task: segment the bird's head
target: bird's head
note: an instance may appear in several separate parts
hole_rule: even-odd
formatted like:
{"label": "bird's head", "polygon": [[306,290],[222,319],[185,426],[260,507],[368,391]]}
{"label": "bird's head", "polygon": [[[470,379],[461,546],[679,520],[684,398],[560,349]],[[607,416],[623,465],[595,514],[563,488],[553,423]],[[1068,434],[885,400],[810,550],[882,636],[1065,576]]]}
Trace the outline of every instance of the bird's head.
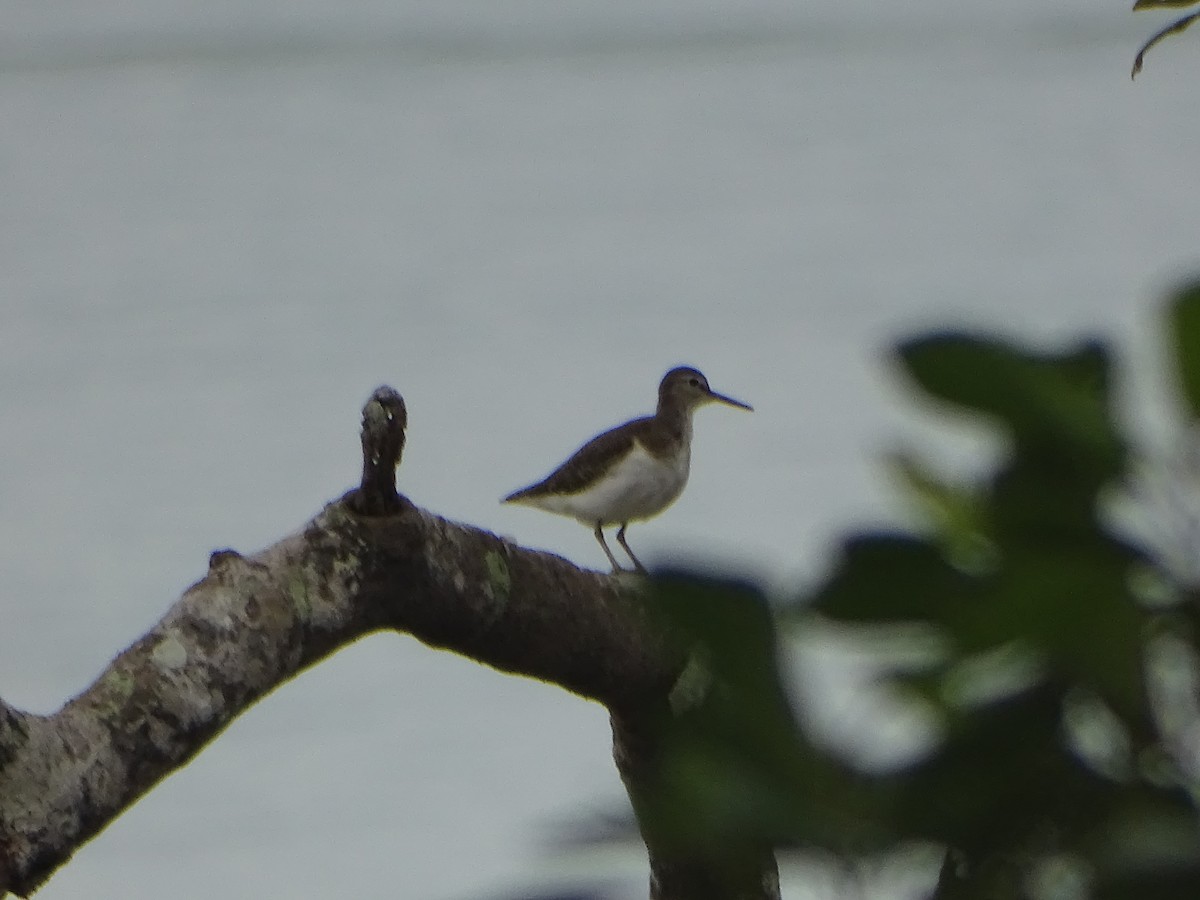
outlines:
{"label": "bird's head", "polygon": [[706,403],[717,402],[743,409],[752,411],[752,406],[712,390],[703,374],[695,368],[687,367],[678,367],[671,370],[664,376],[659,388],[659,409],[668,406],[689,411]]}

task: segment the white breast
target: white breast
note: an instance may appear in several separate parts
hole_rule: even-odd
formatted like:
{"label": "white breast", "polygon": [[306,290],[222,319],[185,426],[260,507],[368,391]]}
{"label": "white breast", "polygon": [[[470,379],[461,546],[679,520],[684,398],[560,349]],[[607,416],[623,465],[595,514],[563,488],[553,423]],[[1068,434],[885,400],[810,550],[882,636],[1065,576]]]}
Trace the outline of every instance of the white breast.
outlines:
{"label": "white breast", "polygon": [[605,525],[618,524],[652,517],[670,505],[681,493],[687,481],[690,459],[686,449],[675,458],[665,461],[657,459],[636,442],[631,452],[600,481],[588,489],[572,495],[531,498],[522,502],[545,510],[573,517],[591,526],[599,522]]}

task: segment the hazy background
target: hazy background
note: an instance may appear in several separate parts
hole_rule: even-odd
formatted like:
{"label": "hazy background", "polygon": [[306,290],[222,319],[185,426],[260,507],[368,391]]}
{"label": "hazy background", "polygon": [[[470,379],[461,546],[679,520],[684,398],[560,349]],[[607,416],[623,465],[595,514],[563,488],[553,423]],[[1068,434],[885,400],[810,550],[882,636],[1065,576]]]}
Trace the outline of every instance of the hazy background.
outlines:
{"label": "hazy background", "polygon": [[[657,381],[671,364],[690,362],[757,412],[710,408],[699,413],[690,489],[665,516],[630,531],[642,559],[730,566],[784,592],[817,575],[846,527],[895,516],[897,504],[876,460],[915,423],[881,353],[894,339],[935,322],[991,326],[1048,343],[1102,330],[1146,348],[1160,291],[1199,260],[1199,40],[1190,32],[1160,46],[1134,85],[1127,74],[1136,46],[1167,18],[1132,14],[1120,0],[1013,0],[987,4],[504,0],[239,2],[0,0],[0,696],[21,707],[48,712],[83,687],[204,571],[212,548],[253,551],[290,532],[357,479],[360,405],[380,382],[402,391],[411,415],[400,487],[428,509],[600,567],[604,558],[585,527],[535,511],[498,506],[498,497],[543,475],[592,432],[652,408]],[[391,634],[365,640],[270,697],[79,853],[38,898],[497,897],[584,871],[618,872],[644,897],[641,857],[560,858],[547,849],[562,824],[621,803],[604,710],[552,688],[503,676]],[[862,752],[886,752],[889,736],[874,730]],[[831,718],[850,701],[830,693]]]}

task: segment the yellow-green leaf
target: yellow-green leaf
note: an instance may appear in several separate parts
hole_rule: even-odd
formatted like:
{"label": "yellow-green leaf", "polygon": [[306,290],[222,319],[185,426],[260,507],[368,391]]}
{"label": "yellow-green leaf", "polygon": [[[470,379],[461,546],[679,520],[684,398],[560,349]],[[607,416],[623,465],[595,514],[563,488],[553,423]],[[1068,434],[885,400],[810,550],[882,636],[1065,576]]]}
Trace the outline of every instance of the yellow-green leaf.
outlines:
{"label": "yellow-green leaf", "polygon": [[1174,357],[1177,378],[1188,410],[1192,418],[1200,420],[1200,280],[1185,285],[1175,292],[1170,302],[1169,313],[1170,342]]}

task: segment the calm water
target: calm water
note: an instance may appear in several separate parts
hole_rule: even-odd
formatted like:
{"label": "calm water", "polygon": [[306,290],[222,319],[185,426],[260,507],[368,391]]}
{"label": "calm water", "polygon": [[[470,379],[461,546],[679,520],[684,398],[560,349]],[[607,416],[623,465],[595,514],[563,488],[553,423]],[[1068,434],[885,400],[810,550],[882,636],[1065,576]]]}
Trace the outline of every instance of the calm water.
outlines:
{"label": "calm water", "polygon": [[[915,423],[881,353],[894,338],[935,322],[976,323],[1051,342],[1101,330],[1145,350],[1159,292],[1200,260],[1199,120],[1193,115],[1200,46],[1189,33],[1162,46],[1133,86],[1126,74],[1136,46],[1161,20],[1130,16],[1126,4],[1017,2],[973,15],[926,1],[883,13],[818,4],[469,2],[411,3],[2,3],[0,7],[0,385],[4,464],[0,474],[0,694],[22,707],[49,711],[82,687],[204,571],[210,549],[256,550],[292,530],[356,479],[360,403],[383,381],[405,394],[411,421],[401,486],[427,508],[599,567],[604,559],[585,528],[496,500],[544,473],[593,431],[651,407],[658,377],[679,361],[701,366],[715,387],[755,404],[753,416],[713,407],[699,414],[691,487],[671,512],[630,532],[643,557],[733,567],[784,591],[819,572],[841,530],[897,514],[877,458]],[[392,634],[368,639],[276,693],[77,855],[39,898],[489,897],[589,867],[642,879],[639,859],[564,861],[546,848],[561,824],[620,801],[604,710],[542,685],[504,677]]]}

